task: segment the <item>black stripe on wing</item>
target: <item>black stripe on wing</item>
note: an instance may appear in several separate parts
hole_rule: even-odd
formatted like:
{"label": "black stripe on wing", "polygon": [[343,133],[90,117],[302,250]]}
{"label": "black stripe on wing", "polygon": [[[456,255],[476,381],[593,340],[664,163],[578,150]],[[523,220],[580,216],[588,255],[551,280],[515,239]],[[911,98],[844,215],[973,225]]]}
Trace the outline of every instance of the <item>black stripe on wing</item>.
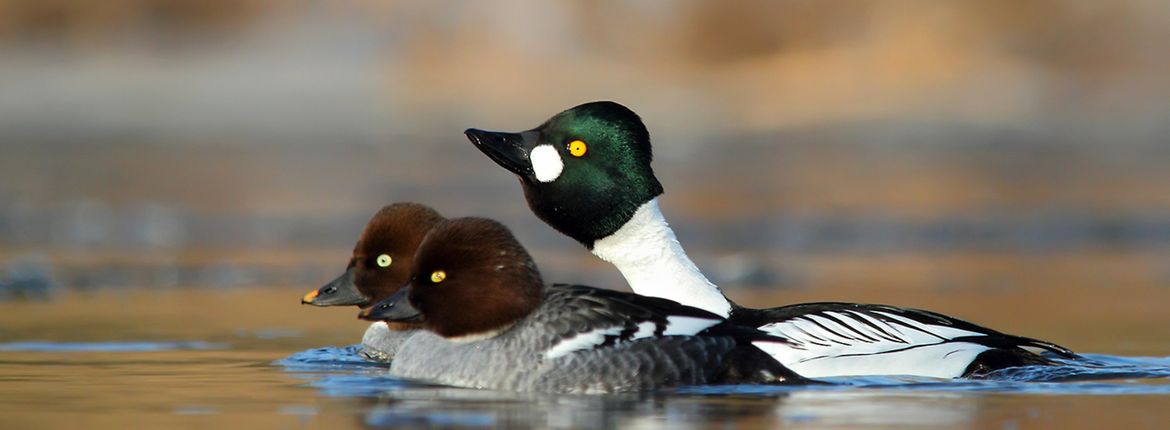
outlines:
{"label": "black stripe on wing", "polygon": [[[593,348],[607,347],[633,340],[641,332],[642,336],[637,338],[662,337],[665,333],[701,336],[727,336],[742,342],[760,340],[782,343],[788,343],[786,339],[768,334],[753,327],[733,324],[718,315],[702,309],[683,305],[671,300],[579,285],[555,284],[546,293],[546,302],[557,302],[551,307],[562,311],[542,319],[541,323],[556,333],[556,343],[574,336],[607,331],[602,342],[595,344]],[[654,323],[654,332],[649,337],[642,331],[644,323]],[[693,320],[671,320],[672,316],[710,322],[695,325]],[[689,329],[688,323],[701,329],[695,330]]]}

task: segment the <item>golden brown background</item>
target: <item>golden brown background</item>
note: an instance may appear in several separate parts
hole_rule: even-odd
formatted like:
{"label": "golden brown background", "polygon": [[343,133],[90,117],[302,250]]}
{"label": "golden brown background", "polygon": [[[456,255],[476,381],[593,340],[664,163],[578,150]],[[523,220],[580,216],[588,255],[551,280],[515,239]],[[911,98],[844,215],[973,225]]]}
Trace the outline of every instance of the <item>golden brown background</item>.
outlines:
{"label": "golden brown background", "polygon": [[[352,321],[352,309],[304,309],[295,300],[339,272],[362,225],[382,204],[405,199],[428,203],[448,215],[486,215],[509,223],[552,280],[622,288],[620,275],[534,219],[512,177],[474,150],[461,135],[464,128],[530,129],[558,111],[588,100],[615,99],[640,113],[652,132],[658,173],[667,190],[661,205],[694,260],[739,302],[759,306],[817,300],[882,302],[946,312],[1010,332],[1046,338],[1082,351],[1129,355],[1170,355],[1170,130],[1170,6],[1161,1],[679,1],[466,2],[197,0],[0,0],[0,342],[194,339],[227,343],[261,363],[313,346],[354,343],[362,326]],[[10,354],[0,374],[26,383],[0,388],[0,409],[27,412],[15,425],[68,424],[72,418],[42,404],[65,405],[56,391],[27,394],[55,383],[83,393],[107,393],[107,384],[79,382],[67,371],[50,367],[38,380],[25,366],[45,359]],[[133,408],[82,416],[100,424],[274,423],[270,407],[227,406],[222,421],[173,421],[172,403],[157,404],[156,389],[132,385],[123,397],[158,416]],[[986,413],[965,425],[999,424],[1003,406],[1016,425],[1084,425],[1088,409],[1115,408],[1114,419],[1137,424],[1158,408],[1116,397],[1108,407],[1074,396],[1087,407],[1071,407],[1048,397],[1049,413],[1020,419],[1013,403],[977,403]],[[196,404],[234,403],[209,393],[248,389],[179,384]],[[289,382],[282,395],[336,412],[332,400]],[[294,333],[256,347],[247,338],[266,329]],[[208,372],[163,365],[158,373]]]}

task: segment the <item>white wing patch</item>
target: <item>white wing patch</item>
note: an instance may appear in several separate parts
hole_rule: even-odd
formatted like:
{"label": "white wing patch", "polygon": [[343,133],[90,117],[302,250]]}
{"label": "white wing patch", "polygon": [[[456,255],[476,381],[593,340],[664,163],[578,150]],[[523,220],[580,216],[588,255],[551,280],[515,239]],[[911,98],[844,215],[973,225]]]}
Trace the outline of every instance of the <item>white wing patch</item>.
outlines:
{"label": "white wing patch", "polygon": [[[721,319],[715,319],[679,316],[668,316],[664,327],[652,321],[646,321],[638,324],[636,331],[627,337],[619,338],[616,343],[633,341],[639,339],[660,336],[688,336],[696,334],[720,323]],[[621,336],[624,327],[608,327],[574,335],[561,341],[546,351],[544,355],[548,359],[560,357],[576,351],[592,349],[605,343],[608,337],[614,337]]]}
{"label": "white wing patch", "polygon": [[754,344],[794,371],[806,377],[865,375],[897,375],[908,374],[949,378],[958,377],[978,354],[990,348],[983,345],[967,342],[952,342],[955,338],[967,336],[983,336],[984,334],[941,325],[920,322],[891,312],[875,311],[881,318],[850,310],[811,313],[758,327],[762,331],[789,339],[791,343],[787,345],[761,341]]}
{"label": "white wing patch", "polygon": [[610,328],[598,329],[576,335],[561,341],[545,352],[545,357],[549,359],[556,358],[579,350],[590,349],[605,342],[606,336],[617,336],[623,331],[623,327],[608,327]]}
{"label": "white wing patch", "polygon": [[657,328],[657,324],[653,322],[648,321],[638,324],[638,331],[634,334],[632,338],[636,339],[653,336]]}
{"label": "white wing patch", "polygon": [[666,336],[677,335],[694,335],[706,329],[718,324],[723,320],[704,318],[677,316],[668,316],[666,327],[662,334]]}

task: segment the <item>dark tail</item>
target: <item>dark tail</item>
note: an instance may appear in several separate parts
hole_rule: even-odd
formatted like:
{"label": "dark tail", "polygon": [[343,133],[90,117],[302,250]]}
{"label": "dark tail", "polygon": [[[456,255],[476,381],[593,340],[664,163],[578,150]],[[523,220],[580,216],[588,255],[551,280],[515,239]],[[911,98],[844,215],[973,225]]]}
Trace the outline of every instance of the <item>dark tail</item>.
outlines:
{"label": "dark tail", "polygon": [[[1043,353],[1049,353],[1063,359],[1081,361],[1085,359],[1067,348],[1053,343],[1019,336],[1004,335],[1003,337],[995,337],[987,339],[973,339],[969,340],[989,346],[993,348],[978,355],[964,371],[963,377],[972,378],[978,378],[983,377],[994,371],[1006,368],[1037,365],[1053,365],[1058,364]],[[961,337],[954,340],[962,340]]]}

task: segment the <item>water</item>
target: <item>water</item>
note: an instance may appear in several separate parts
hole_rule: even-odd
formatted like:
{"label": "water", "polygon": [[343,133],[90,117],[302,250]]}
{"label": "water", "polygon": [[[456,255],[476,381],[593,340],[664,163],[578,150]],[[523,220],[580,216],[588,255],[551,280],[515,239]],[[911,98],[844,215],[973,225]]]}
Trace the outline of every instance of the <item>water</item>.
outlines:
{"label": "water", "polygon": [[[742,428],[1074,428],[1162,428],[1170,419],[1170,347],[1163,332],[1170,317],[1163,313],[1146,315],[1141,325],[1130,325],[1125,298],[1108,291],[1078,294],[1076,299],[1118,303],[1096,321],[1099,331],[1077,330],[1082,314],[1049,311],[1042,320],[1013,317],[1012,310],[991,308],[952,293],[884,291],[890,301],[929,300],[946,312],[985,313],[983,321],[999,327],[1014,319],[1013,331],[1052,339],[1084,352],[1097,364],[1008,370],[979,381],[951,381],[898,377],[834,378],[830,386],[802,387],[732,386],[683,387],[650,393],[602,396],[554,396],[505,393],[432,386],[387,377],[384,366],[356,359],[353,346],[365,325],[354,320],[354,309],[297,307],[300,290],[288,288],[232,290],[192,290],[71,293],[49,302],[0,302],[0,428],[86,427],[91,428],[159,427],[170,428],[241,427],[286,428],[477,428],[500,427],[533,428],[722,428],[732,425]],[[1140,291],[1137,299],[1165,303],[1170,291],[1159,288]],[[1019,291],[996,297],[1006,303],[1030,303],[1031,292]],[[782,292],[771,300],[798,300],[806,293]],[[858,290],[838,293],[863,297],[874,293]],[[1055,310],[1066,300],[1048,297]]]}
{"label": "water", "polygon": [[[1170,181],[1164,37],[1165,2],[1133,2],[1105,9],[1054,1],[1026,8],[1009,2],[941,2],[931,6],[809,7],[807,2],[775,2],[763,9],[688,2],[672,11],[600,7],[464,4],[341,5],[318,2],[134,2],[0,2],[0,173],[0,428],[592,427],[893,428],[1167,428],[1170,416],[1165,357],[1170,356]],[[1099,365],[1017,369],[980,382],[854,377],[827,387],[695,387],[623,396],[529,396],[434,387],[394,380],[347,349],[363,332],[352,310],[297,307],[305,290],[336,276],[365,220],[382,204],[403,199],[424,202],[451,216],[478,215],[504,220],[536,255],[547,280],[623,286],[620,275],[530,215],[514,179],[470,147],[459,131],[467,127],[515,129],[534,125],[554,111],[593,98],[617,98],[643,114],[654,136],[655,170],[667,189],[661,205],[699,266],[721,285],[757,286],[728,292],[741,303],[758,305],[838,300],[923,307],[1092,353]],[[488,38],[467,23],[502,22],[521,16],[540,17]],[[633,30],[632,45],[607,41]],[[735,32],[710,30],[737,21]]]}

